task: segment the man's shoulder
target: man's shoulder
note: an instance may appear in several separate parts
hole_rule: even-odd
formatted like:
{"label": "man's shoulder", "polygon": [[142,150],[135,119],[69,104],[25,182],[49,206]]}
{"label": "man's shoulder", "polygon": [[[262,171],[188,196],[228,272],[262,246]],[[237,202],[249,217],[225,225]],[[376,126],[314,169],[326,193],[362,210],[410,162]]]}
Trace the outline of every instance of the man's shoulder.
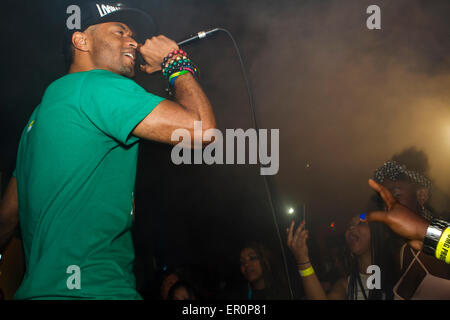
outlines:
{"label": "man's shoulder", "polygon": [[47,87],[46,92],[46,93],[50,92],[54,89],[59,90],[63,87],[68,87],[66,86],[72,87],[77,83],[81,83],[86,78],[87,74],[87,72],[78,72],[76,73],[70,73],[66,74],[55,80]]}
{"label": "man's shoulder", "polygon": [[99,69],[92,69],[94,70],[79,72],[69,73],[57,79],[50,84],[45,91],[44,98],[51,97],[50,99],[56,97],[60,98],[69,92],[73,95],[80,94],[90,96],[90,92],[96,94],[100,94],[103,96],[111,94],[115,89],[120,91],[122,90],[135,91],[141,89],[134,81],[130,79],[107,70]]}
{"label": "man's shoulder", "polygon": [[90,81],[100,81],[100,83],[108,79],[115,80],[130,82],[134,83],[134,81],[125,77],[104,69],[95,69],[81,72],[68,73],[52,82],[50,85],[51,86],[68,83]]}
{"label": "man's shoulder", "polygon": [[132,79],[126,77],[115,73],[111,71],[102,69],[94,69],[89,71],[81,72],[78,74],[84,74],[82,75],[86,78],[95,80],[100,79],[102,80],[107,79],[123,81],[135,83]]}
{"label": "man's shoulder", "polygon": [[117,88],[124,89],[129,88],[132,90],[136,87],[138,87],[138,85],[134,80],[112,72],[107,70],[99,69],[96,69],[84,72],[83,71],[83,75],[79,75],[83,78],[83,89],[93,88],[98,89],[102,88],[106,88],[109,90],[113,88]]}

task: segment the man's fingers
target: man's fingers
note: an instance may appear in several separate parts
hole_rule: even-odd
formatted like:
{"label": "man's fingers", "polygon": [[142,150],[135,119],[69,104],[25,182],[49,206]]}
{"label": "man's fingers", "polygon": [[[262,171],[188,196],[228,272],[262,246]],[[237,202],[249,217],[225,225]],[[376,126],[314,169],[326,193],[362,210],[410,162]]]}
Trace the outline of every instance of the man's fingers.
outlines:
{"label": "man's fingers", "polygon": [[148,71],[147,70],[147,66],[149,65],[140,65],[140,70],[144,72]]}
{"label": "man's fingers", "polygon": [[383,186],[371,179],[369,179],[369,186],[380,194],[389,210],[390,210],[397,201],[390,191]]}
{"label": "man's fingers", "polygon": [[423,242],[418,240],[411,240],[413,241],[409,241],[408,243],[413,249],[418,250],[422,250],[423,244]]}
{"label": "man's fingers", "polygon": [[387,212],[381,211],[375,211],[365,214],[365,213],[360,215],[360,220],[364,222],[385,222],[387,217]]}
{"label": "man's fingers", "polygon": [[148,72],[148,73],[151,72],[151,67],[147,64],[143,65],[140,65],[140,67],[141,71]]}

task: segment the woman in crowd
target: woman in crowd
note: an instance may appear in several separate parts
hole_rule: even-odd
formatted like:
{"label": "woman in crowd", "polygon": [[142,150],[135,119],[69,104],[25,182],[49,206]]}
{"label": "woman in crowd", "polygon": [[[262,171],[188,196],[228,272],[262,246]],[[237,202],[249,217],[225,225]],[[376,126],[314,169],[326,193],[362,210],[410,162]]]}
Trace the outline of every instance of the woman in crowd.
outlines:
{"label": "woman in crowd", "polygon": [[179,281],[172,285],[168,293],[168,297],[167,300],[197,300],[197,296],[196,291],[193,286],[192,286],[186,281]]}
{"label": "woman in crowd", "polygon": [[[296,260],[298,268],[302,278],[303,285],[307,299],[312,300],[357,300],[380,299],[392,299],[392,285],[394,276],[393,272],[394,266],[391,258],[393,254],[386,250],[390,247],[385,245],[389,240],[389,236],[382,224],[374,223],[365,223],[361,222],[359,216],[355,216],[348,223],[345,234],[345,238],[349,252],[349,257],[347,265],[347,276],[336,281],[328,293],[325,293],[318,278],[315,273],[310,260],[307,243],[308,235],[308,231],[304,229],[304,225],[302,223],[294,233],[294,221],[287,230],[288,237],[287,243]],[[380,282],[377,287],[369,289],[367,282],[372,274],[373,270],[367,268],[372,265],[376,265],[380,267]],[[376,280],[374,283],[370,281],[373,285],[377,285]]]}
{"label": "woman in crowd", "polygon": [[285,282],[283,278],[276,276],[283,274],[274,263],[271,253],[262,245],[258,243],[249,243],[242,248],[240,252],[240,268],[242,274],[248,283],[246,295],[246,298],[250,300],[266,300],[289,299],[289,296]]}

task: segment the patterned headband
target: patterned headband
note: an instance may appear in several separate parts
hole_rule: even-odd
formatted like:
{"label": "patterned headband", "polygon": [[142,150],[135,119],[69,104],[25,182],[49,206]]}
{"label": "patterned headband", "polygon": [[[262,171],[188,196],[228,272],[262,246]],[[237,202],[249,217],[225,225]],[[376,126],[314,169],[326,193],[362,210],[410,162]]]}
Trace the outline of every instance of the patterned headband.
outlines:
{"label": "patterned headband", "polygon": [[401,165],[395,161],[390,160],[386,162],[374,172],[374,180],[379,183],[382,183],[385,179],[389,179],[395,182],[402,174],[408,178],[413,182],[431,191],[432,183],[428,178],[421,174],[415,171],[410,170],[409,171],[405,165]]}

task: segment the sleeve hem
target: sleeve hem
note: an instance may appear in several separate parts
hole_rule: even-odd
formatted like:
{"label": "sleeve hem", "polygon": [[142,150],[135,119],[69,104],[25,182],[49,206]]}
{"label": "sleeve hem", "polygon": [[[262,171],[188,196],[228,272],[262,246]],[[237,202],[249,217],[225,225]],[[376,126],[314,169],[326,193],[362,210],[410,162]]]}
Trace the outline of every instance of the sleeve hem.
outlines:
{"label": "sleeve hem", "polygon": [[150,100],[143,108],[144,111],[138,116],[131,119],[124,129],[124,137],[123,142],[126,146],[132,144],[140,139],[139,137],[133,135],[133,131],[139,123],[145,119],[162,101],[167,100],[164,98],[158,97],[159,99],[160,100],[155,103],[155,96],[154,96],[149,99]]}

